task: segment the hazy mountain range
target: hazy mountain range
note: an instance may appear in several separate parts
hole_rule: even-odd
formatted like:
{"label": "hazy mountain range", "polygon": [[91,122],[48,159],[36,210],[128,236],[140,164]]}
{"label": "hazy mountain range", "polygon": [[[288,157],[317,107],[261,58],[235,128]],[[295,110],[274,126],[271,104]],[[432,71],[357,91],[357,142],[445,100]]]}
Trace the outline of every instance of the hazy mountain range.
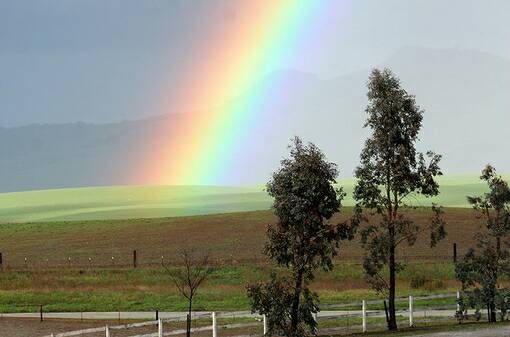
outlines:
{"label": "hazy mountain range", "polygon": [[[426,112],[422,137],[423,149],[432,149],[444,155],[443,167],[446,174],[477,173],[485,163],[491,162],[502,172],[510,172],[510,159],[508,147],[510,120],[510,60],[479,52],[452,50],[435,50],[409,47],[401,50],[379,66],[390,66],[401,79],[404,87],[417,97],[417,101]],[[366,103],[366,83],[370,70],[368,66],[366,70],[326,79],[292,70],[286,70],[271,74],[262,83],[271,83],[271,101],[264,105],[264,118],[256,134],[251,134],[244,151],[235,161],[239,173],[217,184],[253,184],[265,182],[285,152],[289,137],[297,135],[320,146],[331,160],[339,164],[343,177],[351,177],[367,132],[362,128]],[[150,148],[151,135],[160,123],[180,123],[180,114],[110,124],[94,124],[76,123],[53,125],[32,125],[10,128],[0,128],[0,192],[9,191],[80,186],[113,185],[138,183],[128,179],[121,173],[137,164],[135,154]],[[243,165],[251,169],[242,169]]]}

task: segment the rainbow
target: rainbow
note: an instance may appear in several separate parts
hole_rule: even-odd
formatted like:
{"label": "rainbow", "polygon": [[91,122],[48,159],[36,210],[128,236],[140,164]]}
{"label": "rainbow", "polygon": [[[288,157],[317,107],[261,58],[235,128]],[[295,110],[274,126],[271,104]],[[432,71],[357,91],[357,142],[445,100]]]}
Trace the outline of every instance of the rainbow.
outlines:
{"label": "rainbow", "polygon": [[[190,100],[190,108],[181,118],[178,125],[162,125],[158,133],[158,141],[148,150],[149,156],[143,159],[144,165],[137,180],[146,183],[162,185],[209,185],[221,183],[227,180],[232,171],[239,168],[232,167],[233,161],[242,149],[243,142],[255,134],[257,125],[265,118],[262,107],[271,94],[270,83],[260,84],[268,73],[279,68],[284,60],[296,51],[296,47],[323,5],[323,1],[311,0],[287,0],[253,1],[243,0],[236,2],[235,20],[240,23],[240,29],[233,29],[224,28],[216,34],[217,40],[211,41],[207,48],[208,52],[189,75],[188,86],[180,89],[185,98]],[[161,108],[162,112],[170,111],[172,102],[166,102]],[[192,101],[193,106],[209,107],[189,113]],[[231,99],[232,95],[244,92],[243,99]]]}

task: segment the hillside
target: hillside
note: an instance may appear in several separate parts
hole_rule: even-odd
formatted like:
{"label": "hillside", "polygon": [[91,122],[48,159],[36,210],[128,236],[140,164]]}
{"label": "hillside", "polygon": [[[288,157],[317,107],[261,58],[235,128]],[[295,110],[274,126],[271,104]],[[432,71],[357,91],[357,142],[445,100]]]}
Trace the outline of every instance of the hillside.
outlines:
{"label": "hillside", "polygon": [[[0,243],[4,260],[4,267],[15,268],[23,268],[25,257],[33,268],[62,267],[70,264],[79,267],[92,265],[97,266],[130,266],[132,262],[132,251],[137,250],[140,265],[159,265],[162,255],[167,263],[174,263],[179,256],[175,254],[179,249],[192,247],[202,253],[208,253],[217,262],[233,259],[243,263],[264,262],[263,251],[266,225],[277,221],[271,211],[255,211],[210,215],[147,219],[72,221],[7,224],[0,226]],[[451,255],[451,243],[457,242],[461,251],[473,244],[473,234],[479,231],[481,222],[470,209],[450,208],[445,211],[446,229],[449,234],[446,240],[440,243],[436,249],[430,249],[427,239],[427,233],[422,233],[416,247],[411,250],[401,247],[400,256],[419,261],[428,260],[442,261]],[[362,250],[358,242],[347,243],[348,248],[343,249],[342,260],[360,262],[362,255]],[[431,213],[419,209],[407,212],[418,224],[430,221]],[[346,208],[342,213],[334,216],[333,222],[340,222],[348,217],[352,209]]]}
{"label": "hillside", "polygon": [[[229,187],[199,186],[118,186],[114,187],[105,187],[62,189],[7,193],[0,194],[0,222],[52,221],[57,220],[91,220],[170,217],[238,212],[270,209],[271,201],[261,186]],[[441,193],[439,197],[431,199],[414,198],[407,200],[411,205],[426,206],[435,202],[447,207],[467,207],[466,196],[480,194],[486,189],[476,175],[441,177]],[[354,203],[352,197],[353,179],[338,182],[348,194],[344,204],[351,207]]]}

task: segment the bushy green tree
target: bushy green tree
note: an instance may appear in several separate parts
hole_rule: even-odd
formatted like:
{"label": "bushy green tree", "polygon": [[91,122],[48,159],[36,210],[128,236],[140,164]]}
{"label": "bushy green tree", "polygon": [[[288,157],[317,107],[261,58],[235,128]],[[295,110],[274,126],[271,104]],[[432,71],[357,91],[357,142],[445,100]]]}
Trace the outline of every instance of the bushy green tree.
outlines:
{"label": "bushy green tree", "polygon": [[[442,174],[439,165],[441,156],[429,151],[426,155],[417,152],[415,145],[422,125],[423,111],[416,103],[414,96],[410,95],[401,87],[399,79],[388,69],[381,70],[373,69],[368,84],[368,95],[369,103],[366,109],[367,119],[365,125],[371,132],[361,153],[361,162],[354,172],[357,180],[354,192],[354,197],[356,201],[355,222],[366,222],[367,226],[361,231],[361,242],[366,251],[363,265],[368,282],[377,290],[388,296],[388,308],[389,314],[388,327],[391,331],[397,329],[395,309],[396,275],[404,266],[397,261],[396,248],[402,244],[414,245],[418,233],[426,229],[430,229],[430,242],[433,247],[445,234],[441,208],[434,206],[429,226],[418,225],[401,212],[406,206],[406,197],[421,195],[427,197],[439,195],[439,185],[434,179]],[[382,272],[387,268],[387,273]]]}
{"label": "bushy green tree", "polygon": [[[313,315],[319,311],[319,300],[317,294],[313,292],[306,286],[302,287],[300,296],[296,297],[296,284],[292,277],[284,276],[279,276],[272,272],[269,283],[260,282],[248,287],[248,295],[255,311],[266,315],[268,327],[268,335],[295,336],[303,336],[307,334],[307,330],[313,334],[317,332],[317,323]],[[300,299],[297,311],[293,312],[296,298]],[[292,320],[294,314],[297,325],[292,325]]]}
{"label": "bushy green tree", "polygon": [[497,319],[496,314],[499,309],[501,317],[505,319],[510,299],[508,294],[510,290],[498,287],[498,282],[501,277],[510,275],[510,253],[508,245],[504,241],[510,233],[510,189],[507,182],[497,174],[495,168],[489,165],[483,169],[480,179],[488,184],[489,191],[482,196],[468,197],[468,201],[481,218],[485,221],[487,232],[483,234],[479,233],[475,235],[477,246],[469,249],[463,259],[456,264],[456,276],[462,283],[464,296],[468,298],[467,305],[477,309],[486,307],[489,321],[494,323]]}
{"label": "bushy green tree", "polygon": [[328,220],[341,209],[341,202],[346,193],[334,187],[338,172],[336,165],[327,161],[323,153],[313,144],[304,145],[299,138],[295,138],[291,147],[290,158],[282,160],[280,169],[276,171],[267,185],[267,191],[274,200],[273,207],[278,220],[276,224],[268,226],[265,254],[278,265],[284,267],[287,271],[283,277],[272,273],[269,283],[262,282],[248,286],[248,294],[254,312],[267,315],[269,334],[297,337],[316,332],[317,325],[312,315],[318,312],[318,296],[309,289],[309,284],[314,278],[315,271],[320,268],[327,271],[333,268],[332,258],[336,255],[341,241],[352,238],[352,227],[346,224],[331,225]]}

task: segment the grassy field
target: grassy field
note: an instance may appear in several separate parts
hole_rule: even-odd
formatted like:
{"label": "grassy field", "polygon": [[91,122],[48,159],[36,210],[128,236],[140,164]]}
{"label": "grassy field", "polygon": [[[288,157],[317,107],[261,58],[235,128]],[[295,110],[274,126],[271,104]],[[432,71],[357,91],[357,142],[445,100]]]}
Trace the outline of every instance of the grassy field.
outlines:
{"label": "grassy field", "polygon": [[[0,274],[0,312],[17,312],[38,311],[38,304],[45,304],[45,311],[151,311],[155,310],[176,311],[185,311],[187,303],[178,293],[172,284],[165,268],[154,268],[138,269],[96,269],[20,271],[15,272],[7,271]],[[249,304],[245,288],[248,283],[264,279],[270,274],[271,266],[267,265],[256,266],[216,267],[211,278],[201,289],[196,300],[196,310],[249,310]],[[332,273],[321,273],[311,287],[320,293],[321,304],[349,303],[363,299],[375,299],[381,296],[368,289],[362,278],[362,272],[360,264],[338,264]],[[458,285],[453,279],[453,268],[451,264],[420,263],[412,264],[399,277],[399,295],[406,296],[410,294],[419,295],[448,292],[453,293]],[[411,287],[410,282],[417,274],[429,279],[428,283],[421,287]],[[428,305],[446,304],[455,305],[455,298],[427,301]],[[434,282],[430,275],[438,279],[440,283]],[[374,304],[370,309],[381,308]],[[407,303],[401,302],[401,308],[405,307]]]}
{"label": "grassy field", "polygon": [[[267,224],[277,221],[271,210],[256,210],[269,208],[270,200],[259,187],[226,188],[222,187],[113,187],[13,193],[0,195],[0,216],[3,221],[13,221],[0,225],[0,250],[3,255],[4,269],[0,274],[0,312],[35,311],[41,303],[50,311],[183,310],[186,303],[178,294],[161,265],[177,265],[176,251],[183,248],[194,248],[201,253],[208,253],[215,268],[214,275],[201,290],[196,309],[231,310],[249,308],[244,286],[248,283],[266,278],[272,267],[262,254]],[[399,295],[452,292],[459,287],[454,278],[452,259],[452,245],[457,242],[459,255],[473,245],[473,234],[481,230],[482,224],[464,202],[465,195],[481,193],[484,189],[474,178],[446,178],[442,185],[443,194],[438,201],[445,205],[462,207],[450,207],[446,209],[445,218],[448,237],[432,250],[428,247],[426,234],[419,238],[416,246],[411,249],[404,247],[398,251],[398,258],[411,264],[399,277]],[[354,240],[341,246],[341,253],[335,260],[335,271],[328,274],[319,274],[312,287],[319,292],[323,304],[378,298],[377,294],[369,290],[363,279],[361,263],[363,253],[358,241]],[[407,211],[417,223],[427,223],[431,215],[425,207]],[[334,217],[333,222],[342,222],[349,218],[352,209],[348,207]],[[133,250],[137,251],[139,268],[132,269]],[[431,201],[411,200],[416,205],[428,205]],[[352,190],[352,181],[343,183],[348,193]],[[411,286],[417,279],[421,280],[418,286]],[[345,204],[353,204],[349,198]]]}
{"label": "grassy field", "polygon": [[[229,187],[199,186],[119,186],[115,187],[104,187],[69,189],[48,190],[0,194],[0,222],[16,222],[60,220],[88,220],[142,218],[151,218],[210,214],[259,210],[269,209],[271,202],[261,186]],[[484,185],[480,183],[476,175],[456,176],[440,178],[442,194],[437,198],[424,200],[419,198],[408,200],[415,205],[427,206],[433,201],[449,207],[466,207],[466,195],[478,194],[485,190]],[[340,180],[339,185],[344,186],[348,196],[344,205],[353,205],[352,195],[354,180]]]}
{"label": "grassy field", "polygon": [[[38,309],[29,305],[46,304],[46,310],[56,311],[165,310],[183,310],[186,303],[177,293],[160,263],[176,265],[176,250],[190,246],[202,253],[209,252],[215,267],[214,275],[201,291],[197,301],[197,309],[231,310],[249,308],[244,288],[247,283],[266,278],[272,269],[262,254],[266,225],[276,220],[270,210],[226,214],[152,219],[75,221],[3,224],[0,228],[0,246],[3,254],[5,271],[0,272],[0,311],[33,311]],[[399,277],[400,295],[452,292],[458,288],[451,263],[453,241],[458,244],[460,254],[473,243],[473,233],[480,230],[480,221],[476,219],[472,210],[464,208],[448,208],[445,214],[449,236],[434,249],[429,249],[425,233],[412,249],[401,249],[398,253],[399,258],[412,263]],[[361,266],[362,252],[356,240],[342,246],[340,255],[335,261],[335,269],[333,273],[319,275],[312,287],[319,292],[323,304],[375,298],[379,295],[367,290]],[[429,219],[431,213],[423,209],[415,209],[409,215],[422,224]],[[143,268],[132,269],[132,252],[135,248],[138,253],[138,262]],[[339,222],[349,217],[350,209],[346,209],[344,214],[337,215],[332,221]],[[421,285],[412,287],[410,283],[417,278],[422,279]]]}

